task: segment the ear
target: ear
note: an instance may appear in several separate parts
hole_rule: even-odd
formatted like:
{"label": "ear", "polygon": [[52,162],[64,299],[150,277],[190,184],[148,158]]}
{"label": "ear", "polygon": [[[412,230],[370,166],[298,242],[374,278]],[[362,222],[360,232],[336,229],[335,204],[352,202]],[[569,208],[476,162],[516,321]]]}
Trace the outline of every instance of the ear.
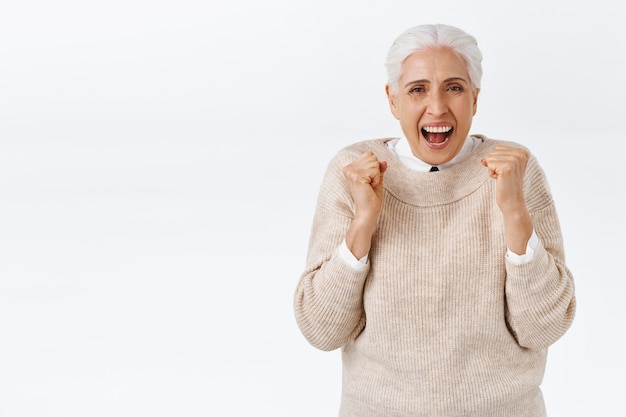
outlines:
{"label": "ear", "polygon": [[473,94],[473,115],[475,115],[477,110],[477,101],[480,89],[479,88],[475,88]]}
{"label": "ear", "polygon": [[400,119],[398,115],[399,111],[397,104],[397,99],[396,95],[391,92],[391,88],[389,84],[386,84],[385,89],[389,104],[391,112],[396,119]]}

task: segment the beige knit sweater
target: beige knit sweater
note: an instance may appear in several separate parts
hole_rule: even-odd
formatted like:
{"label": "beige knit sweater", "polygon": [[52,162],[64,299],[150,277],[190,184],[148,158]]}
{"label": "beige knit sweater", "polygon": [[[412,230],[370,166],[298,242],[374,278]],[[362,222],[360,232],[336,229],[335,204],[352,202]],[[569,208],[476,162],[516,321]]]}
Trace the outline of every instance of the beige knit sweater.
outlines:
{"label": "beige knit sweater", "polygon": [[[495,182],[480,161],[499,142],[481,137],[484,143],[466,159],[447,169],[436,173],[419,173],[406,168],[388,149],[384,139],[361,142],[342,150],[330,163],[321,188],[312,230],[306,268],[298,284],[295,296],[295,314],[302,332],[312,345],[323,350],[342,349],[343,383],[340,417],[474,416],[479,417],[541,417],[546,413],[539,385],[544,373],[547,348],[566,332],[574,317],[575,305],[573,280],[565,264],[561,233],[554,205],[543,172],[533,157],[528,164],[524,188],[526,203],[540,241],[531,262],[519,266],[507,261],[503,224],[495,199]],[[336,254],[353,215],[353,204],[341,169],[367,149],[389,163],[384,180],[384,200],[367,267],[363,272],[352,269]]]}

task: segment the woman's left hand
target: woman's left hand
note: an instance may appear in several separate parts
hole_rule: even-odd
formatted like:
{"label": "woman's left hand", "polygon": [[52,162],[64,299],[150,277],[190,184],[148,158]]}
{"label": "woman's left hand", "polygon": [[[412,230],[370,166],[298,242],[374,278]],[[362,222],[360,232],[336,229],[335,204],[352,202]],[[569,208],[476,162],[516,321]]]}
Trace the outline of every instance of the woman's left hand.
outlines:
{"label": "woman's left hand", "polygon": [[502,212],[514,212],[526,207],[524,206],[523,182],[526,168],[529,158],[529,154],[525,149],[498,145],[482,160],[483,165],[489,170],[490,176],[496,180],[496,201]]}
{"label": "woman's left hand", "polygon": [[523,189],[523,184],[526,168],[529,158],[529,152],[520,148],[497,145],[482,161],[483,165],[488,169],[490,176],[496,180],[496,202],[502,212],[505,230],[505,238],[507,246],[510,250],[519,255],[523,255],[526,251],[526,247],[533,230],[533,224],[525,205]]}

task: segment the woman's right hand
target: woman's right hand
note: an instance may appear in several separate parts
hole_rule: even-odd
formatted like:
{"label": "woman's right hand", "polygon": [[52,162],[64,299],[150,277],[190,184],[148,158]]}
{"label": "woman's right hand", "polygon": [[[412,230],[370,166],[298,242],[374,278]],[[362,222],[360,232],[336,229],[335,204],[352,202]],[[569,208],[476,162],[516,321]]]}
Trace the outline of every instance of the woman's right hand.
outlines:
{"label": "woman's right hand", "polygon": [[346,244],[356,258],[360,259],[369,252],[371,245],[371,238],[375,230],[383,199],[383,180],[387,165],[386,161],[379,161],[372,151],[368,151],[359,156],[356,160],[343,168],[343,173],[348,183],[350,191],[355,207],[355,216],[348,230],[346,238]]}
{"label": "woman's right hand", "polygon": [[377,219],[379,213],[382,205],[383,183],[384,173],[387,167],[386,161],[380,162],[373,152],[369,151],[362,154],[353,162],[343,168],[343,173],[349,185],[350,190],[355,206],[355,217],[373,217]]}

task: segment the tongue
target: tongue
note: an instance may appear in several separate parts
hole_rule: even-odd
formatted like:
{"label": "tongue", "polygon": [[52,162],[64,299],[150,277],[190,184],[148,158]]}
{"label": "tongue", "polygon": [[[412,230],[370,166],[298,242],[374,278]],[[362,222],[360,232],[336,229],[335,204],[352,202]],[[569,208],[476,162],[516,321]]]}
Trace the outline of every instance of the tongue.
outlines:
{"label": "tongue", "polygon": [[428,139],[431,143],[438,144],[442,143],[444,142],[446,137],[445,133],[428,133]]}

